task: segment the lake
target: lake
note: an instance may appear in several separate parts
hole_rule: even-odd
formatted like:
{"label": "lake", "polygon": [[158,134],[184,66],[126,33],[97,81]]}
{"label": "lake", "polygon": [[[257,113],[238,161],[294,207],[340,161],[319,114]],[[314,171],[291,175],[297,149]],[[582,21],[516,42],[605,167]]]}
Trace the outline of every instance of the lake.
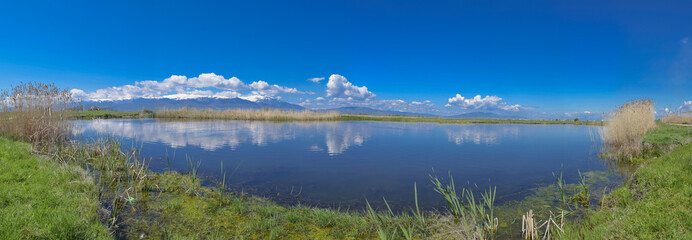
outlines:
{"label": "lake", "polygon": [[186,158],[201,162],[199,173],[209,179],[219,180],[225,170],[228,182],[236,190],[269,197],[281,202],[348,208],[364,207],[364,198],[376,203],[384,197],[396,207],[413,205],[413,184],[418,184],[420,206],[428,208],[443,205],[443,199],[430,188],[429,174],[435,174],[446,179],[450,172],[458,185],[484,188],[490,185],[497,187],[497,197],[500,202],[519,198],[523,191],[554,181],[553,173],[563,172],[568,183],[577,181],[578,171],[608,171],[605,161],[598,158],[600,144],[596,136],[600,126],[495,124],[471,124],[467,125],[423,123],[370,122],[366,121],[316,122],[212,121],[165,121],[149,119],[74,120],[77,134],[82,140],[110,136],[121,139],[126,147],[137,146],[144,156],[152,159],[150,168],[155,171],[164,171],[169,168],[165,157],[172,159],[170,168],[185,173],[188,165]]}

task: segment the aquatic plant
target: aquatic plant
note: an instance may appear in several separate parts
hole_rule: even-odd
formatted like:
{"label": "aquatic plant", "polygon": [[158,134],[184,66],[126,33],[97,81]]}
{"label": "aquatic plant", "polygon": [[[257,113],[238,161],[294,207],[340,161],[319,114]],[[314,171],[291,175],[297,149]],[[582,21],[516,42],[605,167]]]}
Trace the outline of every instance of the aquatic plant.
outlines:
{"label": "aquatic plant", "polygon": [[498,220],[494,214],[494,205],[496,188],[490,187],[487,191],[479,192],[481,198],[477,199],[471,189],[462,188],[460,193],[457,193],[456,187],[451,173],[449,173],[449,183],[444,183],[436,176],[430,175],[429,177],[435,191],[443,196],[447,203],[451,215],[455,218],[453,222],[461,226],[462,231],[455,231],[456,234],[460,234],[462,236],[455,236],[467,239],[495,239],[498,227]]}
{"label": "aquatic plant", "polygon": [[582,175],[581,171],[578,170],[579,178],[579,192],[570,197],[570,201],[571,201],[581,206],[588,208],[590,205],[590,194],[587,183],[586,182],[586,176]]}
{"label": "aquatic plant", "polygon": [[374,224],[378,238],[382,240],[389,239],[397,239],[401,238],[409,240],[416,239],[416,236],[424,236],[428,235],[429,231],[426,224],[426,216],[420,210],[418,203],[418,197],[417,184],[414,182],[414,194],[415,210],[410,208],[411,215],[403,213],[398,215],[393,212],[387,200],[383,196],[383,201],[386,207],[386,211],[380,212],[374,210],[366,198],[366,213]]}
{"label": "aquatic plant", "polygon": [[191,194],[193,194],[197,195],[198,194],[194,191],[197,189],[195,189],[198,184],[198,174],[199,168],[201,165],[201,160],[195,161],[191,158],[187,156],[186,155],[186,160],[188,164],[188,173],[190,180],[191,178],[192,183],[191,187],[188,192]]}

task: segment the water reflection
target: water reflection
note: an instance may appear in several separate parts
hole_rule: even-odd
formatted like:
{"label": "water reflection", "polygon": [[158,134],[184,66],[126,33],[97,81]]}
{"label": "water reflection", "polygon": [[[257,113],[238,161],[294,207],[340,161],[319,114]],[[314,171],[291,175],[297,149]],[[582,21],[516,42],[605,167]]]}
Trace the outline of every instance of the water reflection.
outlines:
{"label": "water reflection", "polygon": [[447,133],[449,141],[459,145],[472,143],[473,144],[484,144],[488,145],[493,144],[499,144],[503,137],[512,137],[516,138],[519,134],[519,126],[515,125],[486,125],[478,124],[476,125],[448,125],[444,127]]}
{"label": "water reflection", "polygon": [[366,125],[354,124],[342,124],[334,122],[298,123],[281,123],[250,121],[159,121],[144,119],[146,120],[99,120],[77,121],[75,132],[80,135],[87,131],[94,132],[100,135],[111,135],[123,138],[129,138],[148,143],[164,143],[172,148],[180,148],[188,146],[196,146],[208,151],[214,151],[226,147],[234,149],[244,143],[248,143],[258,146],[265,146],[269,144],[295,139],[298,133],[324,133],[324,145],[316,144],[307,147],[312,151],[325,151],[330,155],[337,155],[342,153],[352,146],[361,146],[370,135]]}
{"label": "water reflection", "polygon": [[296,133],[293,125],[262,122],[238,121],[212,121],[190,122],[174,122],[147,120],[90,120],[88,121],[80,121],[76,126],[76,133],[81,134],[86,131],[92,131],[102,135],[112,135],[118,137],[135,139],[139,141],[153,143],[164,143],[173,148],[180,148],[188,146],[197,146],[208,151],[214,151],[226,147],[234,149],[244,143],[249,143],[259,146],[265,146],[270,143],[274,143],[295,138]]}
{"label": "water reflection", "polygon": [[[231,149],[235,149],[245,142],[258,146],[267,146],[268,144],[295,139],[298,134],[311,133],[320,133],[324,135],[324,144],[313,144],[306,147],[311,151],[320,152],[325,150],[330,155],[334,156],[342,153],[353,146],[362,146],[373,132],[372,125],[353,123],[345,124],[340,122],[282,123],[251,121],[157,121],[147,119],[143,120],[99,120],[77,121],[75,133],[81,134],[88,130],[103,135],[111,135],[123,138],[130,138],[149,143],[164,143],[172,148],[180,148],[188,146],[196,146],[208,151],[213,151],[227,147]],[[509,137],[516,138],[519,134],[519,126],[515,125],[440,125],[446,133],[449,141],[457,145],[470,144],[499,144],[502,138]],[[381,123],[381,127],[403,131],[409,130],[422,131],[433,129],[438,126],[431,124],[412,124],[404,126],[388,123]]]}
{"label": "water reflection", "polygon": [[361,146],[370,135],[370,131],[367,130],[365,125],[356,125],[348,124],[344,126],[339,126],[341,125],[337,123],[333,123],[326,128],[325,135],[326,140],[327,152],[331,155],[335,155],[340,154],[347,150],[350,147],[354,145]]}

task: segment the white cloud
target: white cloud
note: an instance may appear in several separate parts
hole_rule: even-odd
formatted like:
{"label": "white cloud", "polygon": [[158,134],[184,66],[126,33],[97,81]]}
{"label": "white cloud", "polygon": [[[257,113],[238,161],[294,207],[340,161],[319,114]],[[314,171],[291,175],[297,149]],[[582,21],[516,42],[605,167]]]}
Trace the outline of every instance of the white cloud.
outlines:
{"label": "white cloud", "polygon": [[[195,77],[189,78],[185,76],[178,75],[174,75],[161,81],[139,81],[132,85],[127,85],[100,89],[90,92],[79,89],[73,89],[70,91],[75,98],[90,101],[98,101],[121,100],[140,98],[166,98],[185,99],[205,97],[222,98],[234,98],[238,97],[250,100],[262,99],[275,96],[281,94],[314,94],[310,92],[303,92],[296,89],[280,86],[275,84],[271,85],[264,81],[256,81],[249,85],[246,84],[236,77],[232,77],[227,79],[221,75],[217,75],[213,73],[205,73]],[[240,91],[252,90],[256,90],[246,94],[240,93]]]}
{"label": "white cloud", "polygon": [[474,110],[497,111],[509,111],[516,112],[522,109],[523,107],[517,104],[513,105],[510,105],[504,102],[502,102],[502,98],[495,96],[487,96],[482,98],[481,95],[477,95],[473,98],[465,98],[459,94],[455,94],[457,95],[448,99],[448,104],[444,105],[447,107],[457,106],[464,110]]}
{"label": "white cloud", "polygon": [[376,95],[368,90],[365,86],[361,87],[355,86],[344,77],[337,74],[332,74],[329,78],[327,85],[327,97],[339,98],[351,101],[355,100],[360,101],[371,99],[376,97]]}
{"label": "white cloud", "polygon": [[326,78],[322,77],[313,77],[315,78],[310,78],[306,80],[308,81],[312,81],[310,82],[318,83]]}
{"label": "white cloud", "polygon": [[683,105],[678,108],[678,111],[681,112],[692,111],[692,100],[688,101],[683,101]]}

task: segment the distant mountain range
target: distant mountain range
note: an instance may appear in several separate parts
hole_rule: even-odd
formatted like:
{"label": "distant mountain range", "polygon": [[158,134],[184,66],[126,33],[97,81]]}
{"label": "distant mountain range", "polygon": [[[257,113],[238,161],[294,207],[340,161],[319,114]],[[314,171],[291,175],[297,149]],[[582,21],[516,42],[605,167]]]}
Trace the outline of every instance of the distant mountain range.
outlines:
{"label": "distant mountain range", "polygon": [[305,109],[304,107],[279,100],[273,99],[263,99],[255,102],[238,98],[222,99],[224,98],[205,98],[183,99],[173,99],[163,98],[153,99],[139,98],[137,99],[110,101],[92,101],[82,102],[82,106],[89,108],[95,106],[104,109],[108,109],[122,111],[138,111],[144,108],[152,110],[161,109],[177,109],[185,107],[201,109],[212,109],[216,110],[233,109],[251,109],[274,108],[280,108],[286,110],[301,110]]}

